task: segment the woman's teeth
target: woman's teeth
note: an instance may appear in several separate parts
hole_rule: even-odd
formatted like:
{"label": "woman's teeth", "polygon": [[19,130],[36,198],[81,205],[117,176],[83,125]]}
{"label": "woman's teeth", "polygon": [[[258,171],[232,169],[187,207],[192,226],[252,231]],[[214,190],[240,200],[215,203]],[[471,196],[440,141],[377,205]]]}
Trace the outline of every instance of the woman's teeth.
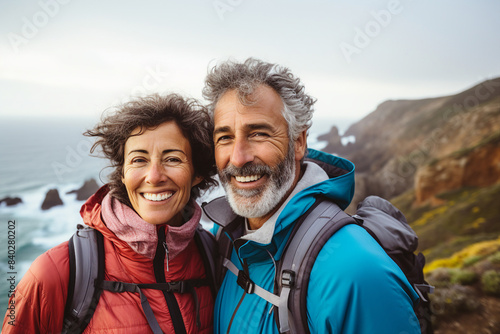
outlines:
{"label": "woman's teeth", "polygon": [[154,201],[162,201],[166,199],[167,199],[173,195],[173,193],[165,193],[157,194],[147,193],[143,193],[143,197],[149,200]]}
{"label": "woman's teeth", "polygon": [[261,178],[263,176],[261,175],[251,175],[249,176],[235,176],[236,181],[241,182],[252,182],[257,180]]}

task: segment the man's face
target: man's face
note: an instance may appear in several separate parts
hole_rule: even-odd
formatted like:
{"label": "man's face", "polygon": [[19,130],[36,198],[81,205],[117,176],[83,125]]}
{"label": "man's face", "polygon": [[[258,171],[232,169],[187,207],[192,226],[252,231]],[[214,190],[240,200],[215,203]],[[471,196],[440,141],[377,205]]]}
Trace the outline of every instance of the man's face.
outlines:
{"label": "man's face", "polygon": [[269,218],[284,200],[298,180],[299,170],[299,162],[305,151],[305,133],[296,141],[291,142],[288,136],[288,125],[282,114],[283,104],[278,94],[270,87],[261,84],[248,99],[254,103],[250,105],[243,105],[240,101],[235,90],[228,91],[221,97],[216,106],[214,115],[215,127],[214,135],[215,149],[215,158],[221,182],[227,193],[229,202],[236,213],[248,218]]}

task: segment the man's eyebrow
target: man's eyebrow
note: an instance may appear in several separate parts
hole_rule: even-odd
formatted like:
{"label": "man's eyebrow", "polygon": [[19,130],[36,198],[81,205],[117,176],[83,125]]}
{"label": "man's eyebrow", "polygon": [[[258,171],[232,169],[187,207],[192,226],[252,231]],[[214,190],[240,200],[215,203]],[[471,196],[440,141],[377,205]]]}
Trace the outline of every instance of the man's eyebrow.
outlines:
{"label": "man's eyebrow", "polygon": [[228,126],[220,126],[222,127],[215,128],[214,131],[214,136],[220,133],[225,133],[230,132],[231,128]]}
{"label": "man's eyebrow", "polygon": [[[273,131],[274,129],[272,125],[267,123],[253,123],[245,125],[246,130],[266,130]],[[214,136],[215,136],[221,133],[227,133],[232,131],[230,126],[222,126],[214,129]]]}
{"label": "man's eyebrow", "polygon": [[271,131],[275,129],[270,124],[266,123],[265,123],[252,123],[245,126],[250,130],[269,130]]}

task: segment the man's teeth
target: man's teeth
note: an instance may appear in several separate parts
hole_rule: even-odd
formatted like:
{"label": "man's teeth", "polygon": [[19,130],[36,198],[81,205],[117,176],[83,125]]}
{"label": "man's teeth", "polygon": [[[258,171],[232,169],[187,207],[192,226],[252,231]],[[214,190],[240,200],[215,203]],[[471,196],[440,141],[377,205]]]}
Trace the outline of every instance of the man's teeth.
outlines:
{"label": "man's teeth", "polygon": [[261,178],[263,176],[261,175],[251,175],[249,176],[235,176],[236,181],[241,182],[250,182],[255,181]]}
{"label": "man's teeth", "polygon": [[166,193],[156,194],[148,193],[144,193],[143,196],[147,199],[153,201],[161,201],[167,199],[173,195],[173,193]]}

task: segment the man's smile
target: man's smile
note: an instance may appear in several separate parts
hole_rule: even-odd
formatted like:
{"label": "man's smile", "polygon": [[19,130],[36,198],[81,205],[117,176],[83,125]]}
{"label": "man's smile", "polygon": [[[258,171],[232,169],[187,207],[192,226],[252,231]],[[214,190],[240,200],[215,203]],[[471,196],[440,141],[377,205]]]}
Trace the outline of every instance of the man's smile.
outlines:
{"label": "man's smile", "polygon": [[234,176],[236,180],[236,181],[244,183],[256,181],[260,179],[263,175],[262,174],[260,175],[239,176]]}

